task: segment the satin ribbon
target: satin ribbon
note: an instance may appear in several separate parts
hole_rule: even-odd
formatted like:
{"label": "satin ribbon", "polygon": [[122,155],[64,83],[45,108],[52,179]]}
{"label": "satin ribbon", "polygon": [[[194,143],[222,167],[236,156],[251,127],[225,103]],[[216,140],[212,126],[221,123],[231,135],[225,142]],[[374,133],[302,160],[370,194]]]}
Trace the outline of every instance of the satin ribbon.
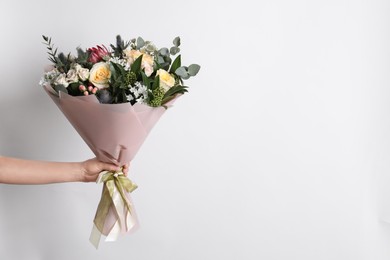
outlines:
{"label": "satin ribbon", "polygon": [[[100,173],[96,183],[104,183],[102,196],[98,206],[94,220],[94,225],[90,237],[90,241],[97,249],[102,235],[106,235],[106,241],[115,241],[121,232],[126,232],[135,226],[135,217],[131,215],[134,214],[132,206],[125,193],[130,193],[136,189],[138,186],[125,176],[122,171],[118,172],[104,171]],[[112,227],[109,227],[109,231],[107,233],[106,221],[111,207],[114,209],[116,221]]]}

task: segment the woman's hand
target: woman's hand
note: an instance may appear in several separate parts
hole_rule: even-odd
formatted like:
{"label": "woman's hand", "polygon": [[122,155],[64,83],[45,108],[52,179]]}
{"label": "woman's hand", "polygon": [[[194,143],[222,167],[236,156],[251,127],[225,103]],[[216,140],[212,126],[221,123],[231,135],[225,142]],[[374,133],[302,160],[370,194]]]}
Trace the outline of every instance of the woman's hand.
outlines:
{"label": "woman's hand", "polygon": [[[114,165],[115,164],[105,163],[100,161],[95,158],[84,161],[84,162],[81,163],[81,181],[86,182],[95,182],[100,172],[107,170],[108,171],[120,171],[121,167]],[[129,165],[124,165],[122,170],[125,175],[126,176],[127,176],[128,170]]]}

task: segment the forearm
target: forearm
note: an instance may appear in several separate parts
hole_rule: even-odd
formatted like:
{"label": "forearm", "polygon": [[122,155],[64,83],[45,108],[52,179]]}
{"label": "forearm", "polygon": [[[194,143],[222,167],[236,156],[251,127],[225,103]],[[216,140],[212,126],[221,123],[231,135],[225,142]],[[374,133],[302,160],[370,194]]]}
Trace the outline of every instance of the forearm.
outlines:
{"label": "forearm", "polygon": [[26,160],[6,157],[0,157],[0,183],[15,184],[42,184],[66,182],[82,181],[83,172],[82,163],[72,163],[50,162]]}

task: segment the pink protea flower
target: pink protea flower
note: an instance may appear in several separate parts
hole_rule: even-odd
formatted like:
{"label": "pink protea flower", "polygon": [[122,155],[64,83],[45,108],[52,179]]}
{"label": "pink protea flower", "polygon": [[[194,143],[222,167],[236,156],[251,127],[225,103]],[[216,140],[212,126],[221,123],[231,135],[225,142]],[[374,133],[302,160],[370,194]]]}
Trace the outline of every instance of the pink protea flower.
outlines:
{"label": "pink protea flower", "polygon": [[102,61],[104,57],[109,56],[109,52],[107,48],[103,45],[102,46],[102,47],[98,45],[98,46],[91,48],[88,49],[88,51],[90,55],[88,61],[94,63],[96,63]]}

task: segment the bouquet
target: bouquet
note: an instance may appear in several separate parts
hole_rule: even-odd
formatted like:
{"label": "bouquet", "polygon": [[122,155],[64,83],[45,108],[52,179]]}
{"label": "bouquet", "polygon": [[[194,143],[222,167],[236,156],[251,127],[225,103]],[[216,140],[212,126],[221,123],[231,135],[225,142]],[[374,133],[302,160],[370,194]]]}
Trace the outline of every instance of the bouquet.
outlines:
{"label": "bouquet", "polygon": [[[139,37],[126,42],[118,35],[116,39],[116,44],[111,44],[107,47],[102,45],[86,49],[77,48],[77,55],[58,53],[48,36],[43,36],[44,42],[47,47],[49,59],[53,64],[47,69],[40,82],[41,85],[70,122],[99,160],[112,163],[121,166],[130,162],[134,157],[149,133],[161,116],[174,102],[181,95],[188,91],[188,87],[184,85],[184,81],[197,74],[200,68],[196,63],[186,66],[181,65],[180,44],[180,38],[176,36],[171,47],[158,49],[154,44]],[[121,172],[115,172],[103,171],[96,182],[103,183],[102,195],[95,216],[90,240],[97,249],[101,235],[106,236],[106,241],[115,241],[119,235],[133,231],[138,223],[130,193],[138,187]]]}

